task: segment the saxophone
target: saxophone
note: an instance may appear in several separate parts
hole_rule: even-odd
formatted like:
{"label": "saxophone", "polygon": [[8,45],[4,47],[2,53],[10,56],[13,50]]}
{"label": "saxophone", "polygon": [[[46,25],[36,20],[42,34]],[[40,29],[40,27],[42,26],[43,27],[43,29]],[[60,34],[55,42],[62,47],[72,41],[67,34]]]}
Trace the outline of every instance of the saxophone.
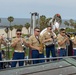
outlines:
{"label": "saxophone", "polygon": [[44,44],[40,42],[39,48],[40,47],[39,53],[42,54],[44,51]]}
{"label": "saxophone", "polygon": [[40,48],[39,52],[41,55],[44,51],[44,44],[42,42],[42,38],[40,39],[36,37],[37,41],[38,39],[39,44],[39,48]]}

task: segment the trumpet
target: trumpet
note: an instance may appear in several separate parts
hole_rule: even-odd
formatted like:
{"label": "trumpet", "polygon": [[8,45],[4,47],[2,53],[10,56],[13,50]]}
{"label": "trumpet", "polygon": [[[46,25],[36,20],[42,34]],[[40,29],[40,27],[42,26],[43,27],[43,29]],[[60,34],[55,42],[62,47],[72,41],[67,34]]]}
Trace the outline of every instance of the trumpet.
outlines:
{"label": "trumpet", "polygon": [[69,42],[70,38],[69,35],[66,34],[64,37],[65,40],[66,38],[66,45],[69,45],[71,43]]}
{"label": "trumpet", "polygon": [[3,33],[0,37],[0,39],[4,41],[4,42],[8,42],[8,39],[4,37],[4,35]]}
{"label": "trumpet", "polygon": [[0,38],[5,46],[9,46],[7,45],[11,46],[11,42],[10,42],[9,38],[4,37],[4,35],[3,33],[0,37]]}

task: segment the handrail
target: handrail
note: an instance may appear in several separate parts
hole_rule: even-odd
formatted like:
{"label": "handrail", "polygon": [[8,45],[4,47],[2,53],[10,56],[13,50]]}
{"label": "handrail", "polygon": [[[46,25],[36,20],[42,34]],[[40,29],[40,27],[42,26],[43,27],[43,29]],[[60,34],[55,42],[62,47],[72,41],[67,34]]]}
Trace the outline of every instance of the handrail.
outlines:
{"label": "handrail", "polygon": [[75,58],[76,56],[66,56],[62,57],[56,57],[46,58],[42,58],[30,59],[26,59],[14,60],[6,60],[0,61],[1,62],[8,62],[21,61],[26,61],[39,60],[44,60],[51,59],[55,59],[68,58]]}

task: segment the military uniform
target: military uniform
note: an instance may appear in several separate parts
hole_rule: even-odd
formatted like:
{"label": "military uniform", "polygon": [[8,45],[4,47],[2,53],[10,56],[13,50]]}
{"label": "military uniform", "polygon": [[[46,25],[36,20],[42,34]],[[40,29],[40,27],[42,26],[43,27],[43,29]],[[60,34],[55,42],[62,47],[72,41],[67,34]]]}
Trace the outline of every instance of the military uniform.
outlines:
{"label": "military uniform", "polygon": [[75,57],[76,55],[76,35],[75,38],[73,40],[73,50]]}
{"label": "military uniform", "polygon": [[[26,43],[26,41],[23,37],[22,39],[21,37],[21,41],[19,41],[14,48],[14,50],[13,59],[11,60],[13,60],[24,59],[25,55],[25,52],[24,52],[22,44],[25,42],[22,41],[23,39]],[[19,66],[23,66],[24,62],[25,61],[19,61]],[[18,62],[12,62],[11,67],[16,67],[16,63]],[[19,38],[15,38],[12,42],[12,45],[15,41],[16,43],[16,40]]]}
{"label": "military uniform", "polygon": [[[46,57],[49,58],[50,56],[50,52],[51,50],[52,57],[56,57],[55,49],[54,40],[54,39],[45,43],[46,51]],[[44,32],[43,36],[43,40],[47,40],[48,39],[53,38],[54,34],[53,36],[53,33],[49,32],[46,30],[46,32]],[[47,61],[49,61],[48,59]]]}
{"label": "military uniform", "polygon": [[[2,43],[3,45],[2,41],[3,42],[5,41],[0,39],[0,50],[1,50],[1,45]],[[2,60],[2,55],[1,51],[0,52],[0,60]],[[0,68],[1,70],[3,66],[1,65],[4,63],[0,63]]]}
{"label": "military uniform", "polygon": [[[64,44],[60,45],[58,44],[59,56],[66,56],[67,54],[66,45],[66,41]],[[61,36],[63,35],[58,34],[57,38],[57,42],[59,42],[63,41],[66,37]]]}
{"label": "military uniform", "polygon": [[[39,40],[41,43],[42,39],[41,36],[37,37],[39,36],[31,35],[29,38],[29,42],[32,46],[36,47],[40,47],[40,45]],[[44,52],[40,53],[39,50],[35,49],[36,48],[31,48],[32,52],[31,51],[32,55],[31,53],[32,56],[30,57],[35,58],[44,58]],[[44,62],[44,60],[33,60],[33,64],[40,63]],[[39,41],[37,39],[38,37]]]}

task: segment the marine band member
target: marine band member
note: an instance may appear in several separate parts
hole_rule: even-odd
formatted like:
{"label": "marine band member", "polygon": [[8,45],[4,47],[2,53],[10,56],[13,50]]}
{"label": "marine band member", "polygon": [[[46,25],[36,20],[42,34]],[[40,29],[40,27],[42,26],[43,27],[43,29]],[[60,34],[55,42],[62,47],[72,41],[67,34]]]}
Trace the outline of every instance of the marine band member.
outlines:
{"label": "marine band member", "polygon": [[66,56],[68,52],[66,46],[69,45],[69,39],[67,35],[66,34],[65,29],[61,28],[63,29],[60,29],[60,32],[57,37],[58,46],[59,52],[59,56]]}
{"label": "marine band member", "polygon": [[[5,41],[3,36],[1,34],[0,39],[0,59],[2,62],[2,57],[1,48],[1,44],[5,45],[6,46],[7,45]],[[3,65],[2,67],[2,63],[0,63],[0,69],[2,69]]]}
{"label": "marine band member", "polygon": [[68,56],[73,56],[73,43],[71,39],[71,35],[68,33],[65,34],[68,36],[69,40],[69,45],[67,45],[67,46],[68,54],[67,52]]}
{"label": "marine band member", "polygon": [[[21,29],[17,29],[16,32],[16,37],[12,42],[11,46],[14,48],[14,52],[12,60],[24,59],[25,55],[25,51],[23,50],[24,48],[24,46],[28,46],[28,44],[27,44],[25,39],[21,37],[22,34]],[[11,67],[16,67],[17,62],[12,62]],[[25,61],[19,61],[19,66],[23,66],[24,62]]]}
{"label": "marine band member", "polygon": [[73,55],[76,56],[76,34],[73,40],[72,38],[73,46]]}
{"label": "marine band member", "polygon": [[[55,36],[52,31],[52,27],[50,26],[48,26],[46,31],[44,32],[43,37],[44,41],[43,39],[43,43],[45,43],[46,51],[46,57],[49,58],[50,56],[50,52],[51,50],[52,57],[56,57],[55,49],[54,40],[56,38],[56,34]],[[47,62],[49,61],[48,59]]]}
{"label": "marine band member", "polygon": [[[44,58],[44,52],[43,51],[40,45],[41,45],[42,37],[40,35],[40,29],[37,27],[35,27],[34,30],[34,34],[29,37],[29,41],[30,47],[32,51],[32,55],[31,53],[32,56],[30,57],[35,58]],[[44,62],[44,60],[33,60],[33,64],[40,63]],[[42,50],[42,52],[40,52],[41,50]]]}

